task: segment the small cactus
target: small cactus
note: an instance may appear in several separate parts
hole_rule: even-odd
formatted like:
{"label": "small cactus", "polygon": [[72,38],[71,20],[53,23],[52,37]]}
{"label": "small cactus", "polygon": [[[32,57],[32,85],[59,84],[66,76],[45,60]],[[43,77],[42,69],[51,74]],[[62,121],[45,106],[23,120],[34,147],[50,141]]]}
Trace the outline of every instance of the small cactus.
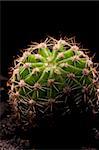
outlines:
{"label": "small cactus", "polygon": [[9,97],[9,101],[11,105],[16,118],[20,120],[25,123],[29,122],[32,123],[37,118],[46,116],[52,114],[64,115],[67,112],[71,112],[74,107],[77,109],[82,110],[83,106],[87,108],[91,108],[95,111],[98,110],[99,92],[98,82],[99,80],[97,68],[95,67],[95,63],[93,63],[91,58],[87,54],[85,50],[77,46],[77,44],[73,43],[72,40],[61,40],[63,39],[57,40],[50,37],[45,40],[44,43],[32,43],[29,48],[24,51],[22,56],[17,58],[14,62],[14,66],[11,77],[9,80],[10,84]]}

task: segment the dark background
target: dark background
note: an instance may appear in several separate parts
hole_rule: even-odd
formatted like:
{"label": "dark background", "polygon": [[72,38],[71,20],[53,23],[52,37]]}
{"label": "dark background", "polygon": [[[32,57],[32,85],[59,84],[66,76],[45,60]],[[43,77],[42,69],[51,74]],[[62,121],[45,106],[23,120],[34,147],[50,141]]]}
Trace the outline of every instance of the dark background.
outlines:
{"label": "dark background", "polygon": [[96,58],[98,62],[99,50],[98,38],[99,32],[99,21],[98,23],[99,17],[99,3],[97,2],[68,2],[62,1],[64,2],[2,2],[1,16],[2,35],[1,39],[2,61],[2,74],[6,76],[7,76],[7,70],[8,66],[11,66],[12,62],[12,56],[16,56],[16,53],[18,53],[18,50],[27,46],[32,41],[38,41],[42,39],[45,39],[47,35],[53,36],[57,38],[58,37],[59,39],[60,35],[64,36],[66,35],[70,37],[72,36],[76,36],[77,42],[81,42],[81,43],[85,48],[89,48],[90,49],[92,53],[97,53]]}
{"label": "dark background", "polygon": [[[72,36],[76,36],[77,42],[81,42],[84,47],[90,49],[91,54],[96,53],[95,61],[99,62],[99,44],[98,40],[99,34],[99,21],[98,23],[99,15],[99,2],[2,2],[1,25],[2,26],[1,39],[1,67],[2,75],[8,77],[8,69],[12,64],[13,58],[19,51],[19,49],[26,48],[27,44],[30,44],[31,41],[38,41],[42,39],[45,39],[47,35],[53,36],[57,38],[58,37],[66,35],[70,37]],[[65,147],[63,148],[70,147],[77,147],[83,146],[89,144],[90,146],[90,140],[94,147],[96,143],[92,143],[94,139],[90,139],[90,130],[93,124],[92,119],[89,122],[87,116],[83,116],[81,121],[78,116],[78,118],[69,118],[65,124],[60,122],[63,128],[55,130],[43,130],[39,132],[37,131],[34,132],[35,138],[35,142],[39,141],[38,143],[47,145],[52,145],[56,143],[58,148]],[[87,119],[87,124],[86,122]]]}

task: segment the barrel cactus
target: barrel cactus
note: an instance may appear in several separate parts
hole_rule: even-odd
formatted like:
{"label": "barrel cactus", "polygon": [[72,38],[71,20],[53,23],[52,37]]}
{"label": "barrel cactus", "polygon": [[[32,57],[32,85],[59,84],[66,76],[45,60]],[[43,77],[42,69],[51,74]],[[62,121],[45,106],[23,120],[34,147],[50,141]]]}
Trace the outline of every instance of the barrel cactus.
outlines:
{"label": "barrel cactus", "polygon": [[25,124],[30,123],[35,124],[35,120],[41,118],[52,115],[57,115],[55,116],[62,115],[72,112],[73,109],[77,109],[81,112],[83,108],[91,108],[95,113],[98,109],[99,94],[98,79],[99,79],[98,75],[97,66],[88,55],[86,51],[82,48],[81,48],[74,42],[70,39],[61,39],[57,40],[51,37],[46,39],[43,43],[37,43],[35,42],[31,44],[29,48],[28,48],[22,52],[23,54],[17,58],[14,62],[14,66],[12,70],[12,74],[9,80],[10,85],[9,96],[9,101],[14,114],[15,114],[16,118]]}

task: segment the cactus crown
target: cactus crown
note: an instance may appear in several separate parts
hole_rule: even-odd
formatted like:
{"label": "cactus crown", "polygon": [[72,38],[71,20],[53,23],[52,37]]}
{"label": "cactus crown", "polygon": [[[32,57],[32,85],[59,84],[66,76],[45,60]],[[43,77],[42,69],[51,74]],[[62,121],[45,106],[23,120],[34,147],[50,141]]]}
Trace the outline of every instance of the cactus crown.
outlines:
{"label": "cactus crown", "polygon": [[11,88],[9,92],[10,102],[14,111],[21,120],[30,120],[37,116],[40,114],[49,114],[60,110],[63,115],[67,110],[71,111],[72,107],[70,106],[73,104],[78,107],[82,107],[83,103],[88,105],[93,108],[96,108],[96,104],[98,103],[99,97],[99,90],[97,86],[98,84],[98,73],[95,67],[95,65],[83,49],[78,47],[74,42],[73,44],[72,39],[68,40],[57,40],[53,38],[47,38],[44,42],[39,44],[37,43],[32,43],[32,45],[23,52],[23,56],[17,58],[14,62],[14,66],[11,78],[10,79],[10,84]]}

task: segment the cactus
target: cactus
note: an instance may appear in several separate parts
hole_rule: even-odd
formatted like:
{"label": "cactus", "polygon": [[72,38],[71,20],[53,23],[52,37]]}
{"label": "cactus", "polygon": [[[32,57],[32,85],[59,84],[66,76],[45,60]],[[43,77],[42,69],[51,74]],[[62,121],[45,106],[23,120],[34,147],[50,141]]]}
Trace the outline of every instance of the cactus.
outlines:
{"label": "cactus", "polygon": [[33,123],[33,121],[39,118],[43,118],[45,116],[50,116],[51,114],[58,115],[63,115],[68,112],[70,113],[75,108],[82,112],[83,108],[91,108],[94,112],[98,110],[99,93],[98,80],[98,73],[96,64],[92,62],[92,60],[87,54],[86,50],[80,47],[71,39],[63,39],[57,40],[51,37],[46,39],[43,43],[37,43],[35,42],[30,45],[30,47],[23,51],[23,55],[14,60],[14,65],[11,78],[9,80],[10,85],[9,96],[9,101],[11,105],[13,112],[17,119],[25,123]]}

